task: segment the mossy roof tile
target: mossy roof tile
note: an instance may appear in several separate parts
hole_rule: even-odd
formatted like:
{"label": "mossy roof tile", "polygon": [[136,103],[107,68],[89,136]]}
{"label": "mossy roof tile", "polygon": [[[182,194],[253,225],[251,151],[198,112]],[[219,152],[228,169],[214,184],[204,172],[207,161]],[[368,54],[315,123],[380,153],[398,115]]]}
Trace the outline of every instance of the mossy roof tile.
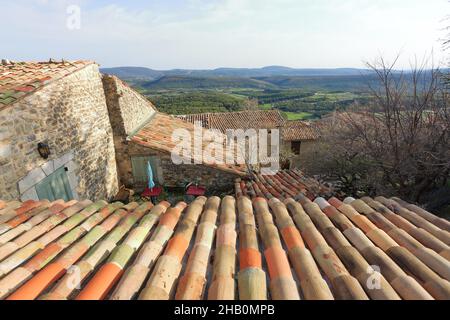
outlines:
{"label": "mossy roof tile", "polygon": [[31,94],[37,90],[53,81],[60,79],[88,65],[93,64],[93,61],[64,61],[62,62],[23,62],[4,64],[0,64],[0,110],[14,103],[20,98],[27,94]]}
{"label": "mossy roof tile", "polygon": [[[172,232],[162,232],[168,220],[159,215],[166,211],[156,205],[131,203],[124,207],[119,204],[104,211],[96,204],[96,214],[101,210],[105,214],[87,234],[76,229],[67,230],[58,238],[39,248],[35,241],[25,251],[17,245],[11,254],[0,259],[0,267],[9,266],[10,261],[16,261],[0,278],[0,299],[74,299],[78,290],[84,291],[92,280],[100,276],[108,282],[107,288],[90,286],[94,293],[105,292],[104,299],[114,298],[114,287],[128,290],[130,285],[136,288],[128,298],[140,297],[145,288],[146,279],[163,278],[172,268],[160,273],[160,269],[144,265],[145,257],[154,257],[153,267],[175,253],[195,257],[196,264],[187,259],[180,262],[180,279],[188,279],[201,271],[202,286],[212,287],[217,280],[222,282],[223,277],[214,277],[214,272],[230,265],[229,282],[246,275],[245,271],[256,269],[271,276],[258,278],[259,284],[269,280],[271,285],[260,286],[264,297],[276,298],[273,293],[280,285],[280,271],[292,269],[298,277],[291,277],[292,289],[306,289],[304,299],[317,299],[322,296],[307,291],[311,284],[330,293],[327,298],[356,299],[345,293],[348,289],[355,293],[360,283],[370,299],[409,299],[414,292],[415,299],[449,299],[448,280],[448,269],[441,268],[434,262],[439,260],[443,268],[449,264],[446,258],[440,258],[440,250],[428,247],[428,242],[398,225],[392,228],[398,232],[382,232],[388,225],[375,223],[376,237],[371,236],[373,231],[365,232],[360,219],[346,218],[350,215],[371,218],[370,212],[385,206],[383,217],[402,215],[410,219],[413,229],[426,220],[444,233],[450,223],[416,206],[411,205],[398,198],[364,198],[360,200],[331,198],[330,188],[307,176],[298,170],[284,170],[270,176],[257,174],[254,180],[238,181],[235,186],[236,199],[232,196],[223,197],[220,209],[203,202],[198,223],[191,223],[196,236],[179,247],[173,244],[186,227],[182,220],[198,208],[199,200],[187,206],[181,202],[176,206],[179,210]],[[198,256],[198,236],[203,234],[204,219],[211,214],[213,209],[221,218],[210,226],[218,226],[217,232],[224,227],[223,214],[230,213],[238,225],[228,223],[229,230],[234,232],[234,246],[216,241],[216,254]],[[38,201],[18,203],[0,200],[0,216],[27,213],[44,203]],[[372,290],[365,287],[371,270],[367,269],[368,276],[361,274],[369,265],[382,263],[391,269],[380,268],[380,276],[384,276],[381,287]],[[260,236],[264,247],[247,247],[248,231],[254,232],[256,242]],[[412,237],[418,244],[414,247],[404,246],[396,234],[400,233]],[[234,270],[234,259],[254,259],[255,265],[238,264],[240,269]],[[272,251],[279,251],[284,264],[273,263]],[[104,267],[112,265],[119,271],[106,278]],[[174,292],[186,290],[182,280],[173,284]],[[392,236],[393,247],[383,249],[382,243]],[[72,264],[83,272],[74,277],[69,269]],[[245,216],[258,221],[258,229],[246,222]],[[246,282],[239,281],[234,283],[240,294]],[[397,285],[400,277],[412,286]],[[349,230],[359,230],[358,237],[350,236]],[[416,280],[418,275],[430,278],[425,282]],[[171,209],[164,204],[168,214],[176,209],[174,202]],[[221,252],[225,247],[229,252],[227,260]],[[234,298],[235,288],[230,286],[230,297]],[[159,226],[147,225],[149,218]],[[156,236],[164,241],[163,245],[156,242]],[[359,245],[362,238],[369,246]],[[118,215],[112,224],[108,218]],[[344,241],[335,241],[335,236],[341,237]],[[76,206],[76,202],[66,207],[70,209]],[[386,216],[387,206],[393,210]],[[339,223],[343,219],[347,221],[345,226]],[[267,263],[261,264],[262,254]],[[172,243],[171,250],[167,250],[168,243]],[[284,248],[290,259],[285,259]],[[343,277],[353,282],[340,281]],[[145,212],[137,213],[144,206]],[[202,268],[211,264],[212,269]],[[330,281],[323,281],[322,274]],[[440,284],[442,290],[434,290]],[[132,274],[138,270],[142,275]],[[32,233],[24,230],[22,234]],[[271,246],[266,247],[264,240]],[[222,237],[218,232],[216,238]]]}

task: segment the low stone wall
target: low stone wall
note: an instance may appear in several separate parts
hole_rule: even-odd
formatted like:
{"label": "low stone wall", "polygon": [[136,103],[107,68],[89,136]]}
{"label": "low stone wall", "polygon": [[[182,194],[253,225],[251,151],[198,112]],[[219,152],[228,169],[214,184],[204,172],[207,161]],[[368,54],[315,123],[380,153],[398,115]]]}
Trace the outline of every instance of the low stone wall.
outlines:
{"label": "low stone wall", "polygon": [[148,121],[152,115],[156,113],[154,106],[144,97],[135,91],[115,76],[103,75],[102,78],[111,124],[113,129],[114,135],[124,137],[130,135],[135,130]]}
{"label": "low stone wall", "polygon": [[[74,187],[73,193],[81,198],[96,200],[112,197],[118,190],[117,172],[113,139],[103,88],[98,66],[93,64],[48,85],[31,95],[0,111],[0,198],[7,200],[25,198],[32,198],[36,196],[31,188],[60,164],[69,166],[68,177]],[[42,159],[37,150],[38,142],[44,142],[49,145],[51,152],[49,159]],[[59,163],[65,159],[71,158],[66,163]]]}

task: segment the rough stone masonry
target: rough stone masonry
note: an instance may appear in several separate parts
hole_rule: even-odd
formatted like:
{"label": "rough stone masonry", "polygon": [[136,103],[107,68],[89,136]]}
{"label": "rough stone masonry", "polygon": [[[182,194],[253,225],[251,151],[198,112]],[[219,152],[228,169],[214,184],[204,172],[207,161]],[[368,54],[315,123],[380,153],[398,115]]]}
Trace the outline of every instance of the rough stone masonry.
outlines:
{"label": "rough stone masonry", "polygon": [[[74,197],[93,199],[109,198],[117,192],[118,187],[116,163],[111,125],[109,119],[101,77],[97,64],[92,64],[47,85],[10,106],[0,111],[0,199],[20,199],[24,200],[37,197],[34,187],[44,178],[62,166],[67,168],[67,172]],[[51,154],[49,159],[43,159],[37,151],[38,142],[45,142],[50,146]]]}

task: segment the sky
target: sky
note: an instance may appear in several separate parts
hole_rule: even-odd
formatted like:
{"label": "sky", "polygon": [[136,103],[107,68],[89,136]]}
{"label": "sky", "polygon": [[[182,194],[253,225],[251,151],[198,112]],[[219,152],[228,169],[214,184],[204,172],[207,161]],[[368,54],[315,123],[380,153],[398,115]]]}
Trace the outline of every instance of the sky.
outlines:
{"label": "sky", "polygon": [[126,66],[142,66],[157,69],[208,69],[220,67],[256,67],[279,65],[301,68],[315,68],[364,67],[365,62],[371,62],[382,56],[391,62],[400,53],[397,68],[408,69],[414,61],[432,56],[436,65],[445,61],[446,56],[442,50],[442,40],[446,35],[445,27],[449,24],[450,4],[448,0],[155,0],[110,1],[100,0],[0,0],[2,39],[0,43],[0,57],[16,61],[59,59],[76,60],[81,59],[94,60],[103,67]]}

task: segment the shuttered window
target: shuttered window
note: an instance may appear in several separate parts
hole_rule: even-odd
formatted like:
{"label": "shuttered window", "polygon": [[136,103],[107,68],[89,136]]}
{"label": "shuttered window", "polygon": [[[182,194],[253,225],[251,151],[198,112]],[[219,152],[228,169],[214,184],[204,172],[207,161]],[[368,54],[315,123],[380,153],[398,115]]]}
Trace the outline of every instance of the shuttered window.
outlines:
{"label": "shuttered window", "polygon": [[150,162],[152,169],[153,177],[153,181],[157,184],[162,184],[161,177],[161,171],[158,158],[153,156],[136,156],[131,158],[133,179],[136,184],[140,185],[148,183],[147,168],[147,163]]}
{"label": "shuttered window", "polygon": [[35,188],[40,200],[48,199],[46,200],[53,201],[61,199],[65,201],[73,200],[73,196],[65,169],[64,167],[57,170],[37,184]]}

